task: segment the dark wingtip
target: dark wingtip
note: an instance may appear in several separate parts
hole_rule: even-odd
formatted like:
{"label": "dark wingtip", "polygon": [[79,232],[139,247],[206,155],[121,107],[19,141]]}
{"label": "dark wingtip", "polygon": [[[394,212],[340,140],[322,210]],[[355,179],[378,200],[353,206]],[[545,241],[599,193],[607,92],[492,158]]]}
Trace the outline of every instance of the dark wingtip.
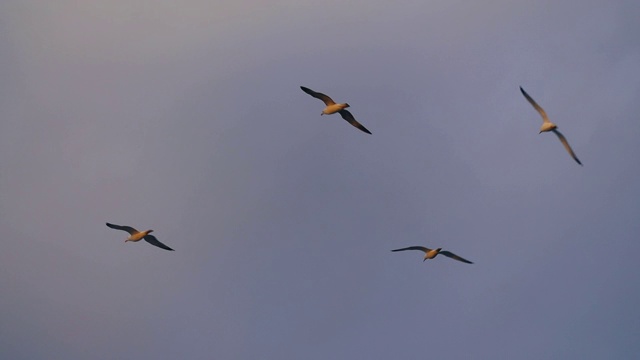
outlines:
{"label": "dark wingtip", "polygon": [[367,134],[372,135],[373,135],[370,130],[365,127],[363,126],[365,125],[359,124],[361,125],[357,128],[359,129],[367,133]]}
{"label": "dark wingtip", "polygon": [[363,124],[357,123],[359,124],[356,124],[360,126],[355,126],[355,127],[364,132],[368,134],[372,134],[367,128],[362,125]]}
{"label": "dark wingtip", "polygon": [[361,124],[358,123],[359,126],[354,126],[356,127],[362,131],[368,134],[372,134],[368,129]]}
{"label": "dark wingtip", "polygon": [[582,162],[575,156],[573,154],[572,157],[574,160],[575,161],[580,165],[583,166]]}

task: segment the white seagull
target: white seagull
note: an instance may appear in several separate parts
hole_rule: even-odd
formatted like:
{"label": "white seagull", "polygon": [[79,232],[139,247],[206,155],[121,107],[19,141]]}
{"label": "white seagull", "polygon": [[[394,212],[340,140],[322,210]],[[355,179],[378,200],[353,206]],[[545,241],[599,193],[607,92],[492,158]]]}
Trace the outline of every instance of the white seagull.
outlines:
{"label": "white seagull", "polygon": [[130,235],[125,241],[137,242],[143,239],[147,242],[153,245],[166,250],[173,251],[174,250],[160,242],[156,237],[150,234],[154,230],[147,230],[141,232],[132,227],[128,226],[123,226],[107,223],[106,224],[107,226],[114,229],[121,230],[128,232]]}
{"label": "white seagull", "polygon": [[350,105],[346,103],[336,103],[328,96],[322,93],[316,92],[308,88],[301,86],[300,88],[306,93],[310,95],[315,98],[322,100],[326,106],[320,115],[329,115],[338,112],[342,117],[345,120],[355,127],[366,133],[371,134],[371,132],[362,125],[358,123],[350,112],[346,110]]}
{"label": "white seagull", "polygon": [[565,148],[575,161],[582,166],[582,164],[578,158],[573,151],[564,135],[557,130],[557,125],[551,122],[543,108],[538,105],[523,89],[524,88],[520,87],[522,93],[532,106],[536,109],[543,119],[543,123],[540,129],[539,133],[553,131],[551,132],[555,133]]}
{"label": "white seagull", "polygon": [[448,251],[442,251],[441,252],[442,248],[430,249],[426,247],[420,246],[413,246],[399,249],[391,250],[393,252],[409,250],[417,250],[421,251],[425,253],[423,261],[435,258],[439,254],[440,254],[453,259],[469,264],[473,264],[473,262],[467,260],[459,256]]}

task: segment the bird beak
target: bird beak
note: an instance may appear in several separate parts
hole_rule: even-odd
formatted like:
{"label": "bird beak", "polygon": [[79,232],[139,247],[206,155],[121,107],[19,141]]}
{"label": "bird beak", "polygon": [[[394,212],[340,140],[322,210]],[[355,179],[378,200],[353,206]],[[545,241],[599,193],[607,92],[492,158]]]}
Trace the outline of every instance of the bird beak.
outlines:
{"label": "bird beak", "polygon": [[543,132],[541,131],[538,133],[541,134]]}
{"label": "bird beak", "polygon": [[424,257],[423,262],[426,261],[426,257],[425,259]]}

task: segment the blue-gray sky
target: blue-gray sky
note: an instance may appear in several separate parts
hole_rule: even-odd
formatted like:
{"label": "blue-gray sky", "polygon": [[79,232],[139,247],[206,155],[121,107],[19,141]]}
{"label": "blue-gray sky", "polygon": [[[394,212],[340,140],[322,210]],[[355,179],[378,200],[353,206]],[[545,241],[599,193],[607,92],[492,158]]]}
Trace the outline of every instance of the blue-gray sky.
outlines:
{"label": "blue-gray sky", "polygon": [[[3,249],[0,253],[0,357],[8,359],[410,359],[427,357],[441,359],[635,359],[640,357],[640,265],[635,258],[640,249],[640,140],[640,30],[638,1],[304,1],[298,0],[262,1],[7,1],[0,3],[0,223]],[[350,104],[353,115],[374,134],[363,134],[335,115],[319,117],[323,104],[300,91],[300,84]],[[540,117],[519,93],[522,85],[566,135],[585,167],[575,164],[553,134],[538,134]],[[126,234],[105,227],[105,221],[153,229],[159,239],[177,251],[168,253],[145,243],[123,243]],[[472,266],[441,257],[422,263],[420,253],[390,253],[391,249],[413,245],[443,247],[476,262]]]}

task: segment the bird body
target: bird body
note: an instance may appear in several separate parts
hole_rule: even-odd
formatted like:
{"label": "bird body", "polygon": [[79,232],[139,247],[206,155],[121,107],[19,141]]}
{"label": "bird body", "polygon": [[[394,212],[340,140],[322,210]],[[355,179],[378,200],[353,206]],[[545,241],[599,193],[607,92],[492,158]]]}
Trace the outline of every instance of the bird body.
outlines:
{"label": "bird body", "polygon": [[543,122],[542,127],[541,125],[540,131],[539,133],[552,131],[556,129],[557,127],[557,125],[549,121],[545,121],[547,122]]}
{"label": "bird body", "polygon": [[301,86],[300,88],[306,93],[313,97],[321,100],[325,103],[325,107],[321,113],[321,115],[330,115],[335,113],[339,113],[343,119],[350,123],[353,126],[366,133],[371,134],[371,132],[358,122],[357,122],[353,116],[346,108],[351,106],[347,103],[337,103],[328,96],[322,93],[316,92],[308,88]]}
{"label": "bird body", "polygon": [[428,259],[432,259],[434,258],[439,254],[442,249],[443,248],[436,248],[438,249],[433,249],[425,252],[424,258],[423,261],[427,260]]}
{"label": "bird body", "polygon": [[395,252],[409,250],[417,250],[421,251],[425,253],[423,260],[424,262],[428,259],[433,259],[440,254],[453,259],[470,264],[474,263],[461,257],[451,252],[447,251],[442,251],[442,248],[431,249],[426,247],[420,246],[412,246],[393,250],[390,251]]}
{"label": "bird body", "polygon": [[145,231],[137,232],[130,235],[125,241],[125,242],[129,241],[136,242],[141,240],[150,233],[154,231],[152,230],[147,230]]}
{"label": "bird body", "polygon": [[346,108],[350,107],[348,103],[344,103],[340,104],[331,104],[326,106],[321,113],[321,115],[330,115],[345,109]]}
{"label": "bird body", "polygon": [[578,164],[582,166],[581,162],[575,154],[564,135],[559,131],[557,129],[557,125],[550,121],[546,113],[543,108],[539,105],[520,87],[521,92],[528,101],[537,111],[541,115],[543,122],[540,129],[539,133],[552,131],[556,135],[567,151],[570,155]]}
{"label": "bird body", "polygon": [[139,231],[132,227],[128,226],[123,226],[107,223],[105,224],[110,228],[111,228],[128,232],[130,235],[124,242],[137,242],[143,239],[147,242],[153,245],[169,251],[174,251],[174,250],[162,243],[154,236],[149,234],[154,230]]}

